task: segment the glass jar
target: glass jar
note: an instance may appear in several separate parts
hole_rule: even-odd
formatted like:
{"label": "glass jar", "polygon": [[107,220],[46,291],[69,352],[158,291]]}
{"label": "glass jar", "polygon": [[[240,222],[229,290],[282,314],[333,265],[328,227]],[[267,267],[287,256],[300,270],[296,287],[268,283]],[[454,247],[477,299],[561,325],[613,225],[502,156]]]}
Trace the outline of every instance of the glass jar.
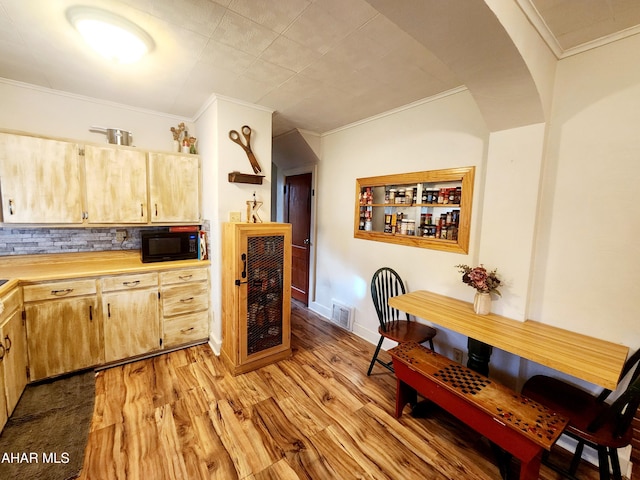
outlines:
{"label": "glass jar", "polygon": [[410,236],[414,236],[415,234],[415,220],[407,220],[407,229],[406,234]]}

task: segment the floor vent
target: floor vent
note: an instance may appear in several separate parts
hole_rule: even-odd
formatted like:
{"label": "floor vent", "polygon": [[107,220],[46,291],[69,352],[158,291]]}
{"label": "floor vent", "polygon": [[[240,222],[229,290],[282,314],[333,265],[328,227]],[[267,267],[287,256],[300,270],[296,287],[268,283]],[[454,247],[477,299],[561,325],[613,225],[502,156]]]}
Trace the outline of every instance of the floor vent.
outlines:
{"label": "floor vent", "polygon": [[352,331],[353,325],[353,307],[349,307],[335,300],[332,300],[332,310],[331,321],[337,325],[349,331]]}

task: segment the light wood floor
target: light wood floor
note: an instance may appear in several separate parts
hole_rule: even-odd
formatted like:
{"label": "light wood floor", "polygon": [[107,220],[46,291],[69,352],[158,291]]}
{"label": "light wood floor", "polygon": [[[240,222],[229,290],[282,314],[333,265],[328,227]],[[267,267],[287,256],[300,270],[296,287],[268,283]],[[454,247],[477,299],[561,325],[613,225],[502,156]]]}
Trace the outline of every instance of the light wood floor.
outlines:
{"label": "light wood floor", "polygon": [[[488,443],[449,415],[434,407],[426,418],[415,419],[407,412],[398,420],[394,419],[395,377],[378,365],[370,378],[365,375],[373,350],[373,345],[320,319],[297,303],[292,306],[293,357],[289,359],[237,377],[232,377],[206,344],[98,372],[96,387],[96,402],[81,480],[245,479],[254,480],[327,479],[447,479],[464,480],[501,478]],[[596,473],[581,466],[577,477],[589,480],[598,478]],[[543,466],[540,477],[544,480],[554,480],[562,477]]]}

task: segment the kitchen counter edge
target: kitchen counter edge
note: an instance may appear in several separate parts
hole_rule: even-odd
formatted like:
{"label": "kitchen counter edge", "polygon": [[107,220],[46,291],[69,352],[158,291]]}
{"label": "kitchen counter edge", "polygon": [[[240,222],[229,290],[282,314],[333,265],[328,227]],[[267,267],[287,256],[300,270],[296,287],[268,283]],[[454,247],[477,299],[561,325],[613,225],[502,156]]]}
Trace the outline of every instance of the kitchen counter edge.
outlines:
{"label": "kitchen counter edge", "polygon": [[163,271],[208,266],[212,263],[208,260],[183,260],[148,263],[142,263],[138,250],[125,250],[121,251],[85,252],[7,256],[0,256],[0,278],[9,281],[0,287],[0,296],[19,285],[47,281],[62,280],[86,277],[96,277],[140,272]]}

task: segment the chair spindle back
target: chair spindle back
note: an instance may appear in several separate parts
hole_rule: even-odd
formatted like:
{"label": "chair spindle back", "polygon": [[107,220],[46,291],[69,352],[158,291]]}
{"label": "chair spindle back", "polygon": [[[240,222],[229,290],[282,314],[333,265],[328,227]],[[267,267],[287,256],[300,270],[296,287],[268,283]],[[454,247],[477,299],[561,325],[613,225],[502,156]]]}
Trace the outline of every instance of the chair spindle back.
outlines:
{"label": "chair spindle back", "polygon": [[[372,278],[371,285],[371,293],[373,302],[377,313],[381,328],[387,332],[387,325],[400,319],[401,312],[387,304],[390,297],[401,295],[406,293],[405,286],[397,272],[388,267],[382,267],[375,272]],[[407,320],[409,320],[408,314],[405,314]]]}

